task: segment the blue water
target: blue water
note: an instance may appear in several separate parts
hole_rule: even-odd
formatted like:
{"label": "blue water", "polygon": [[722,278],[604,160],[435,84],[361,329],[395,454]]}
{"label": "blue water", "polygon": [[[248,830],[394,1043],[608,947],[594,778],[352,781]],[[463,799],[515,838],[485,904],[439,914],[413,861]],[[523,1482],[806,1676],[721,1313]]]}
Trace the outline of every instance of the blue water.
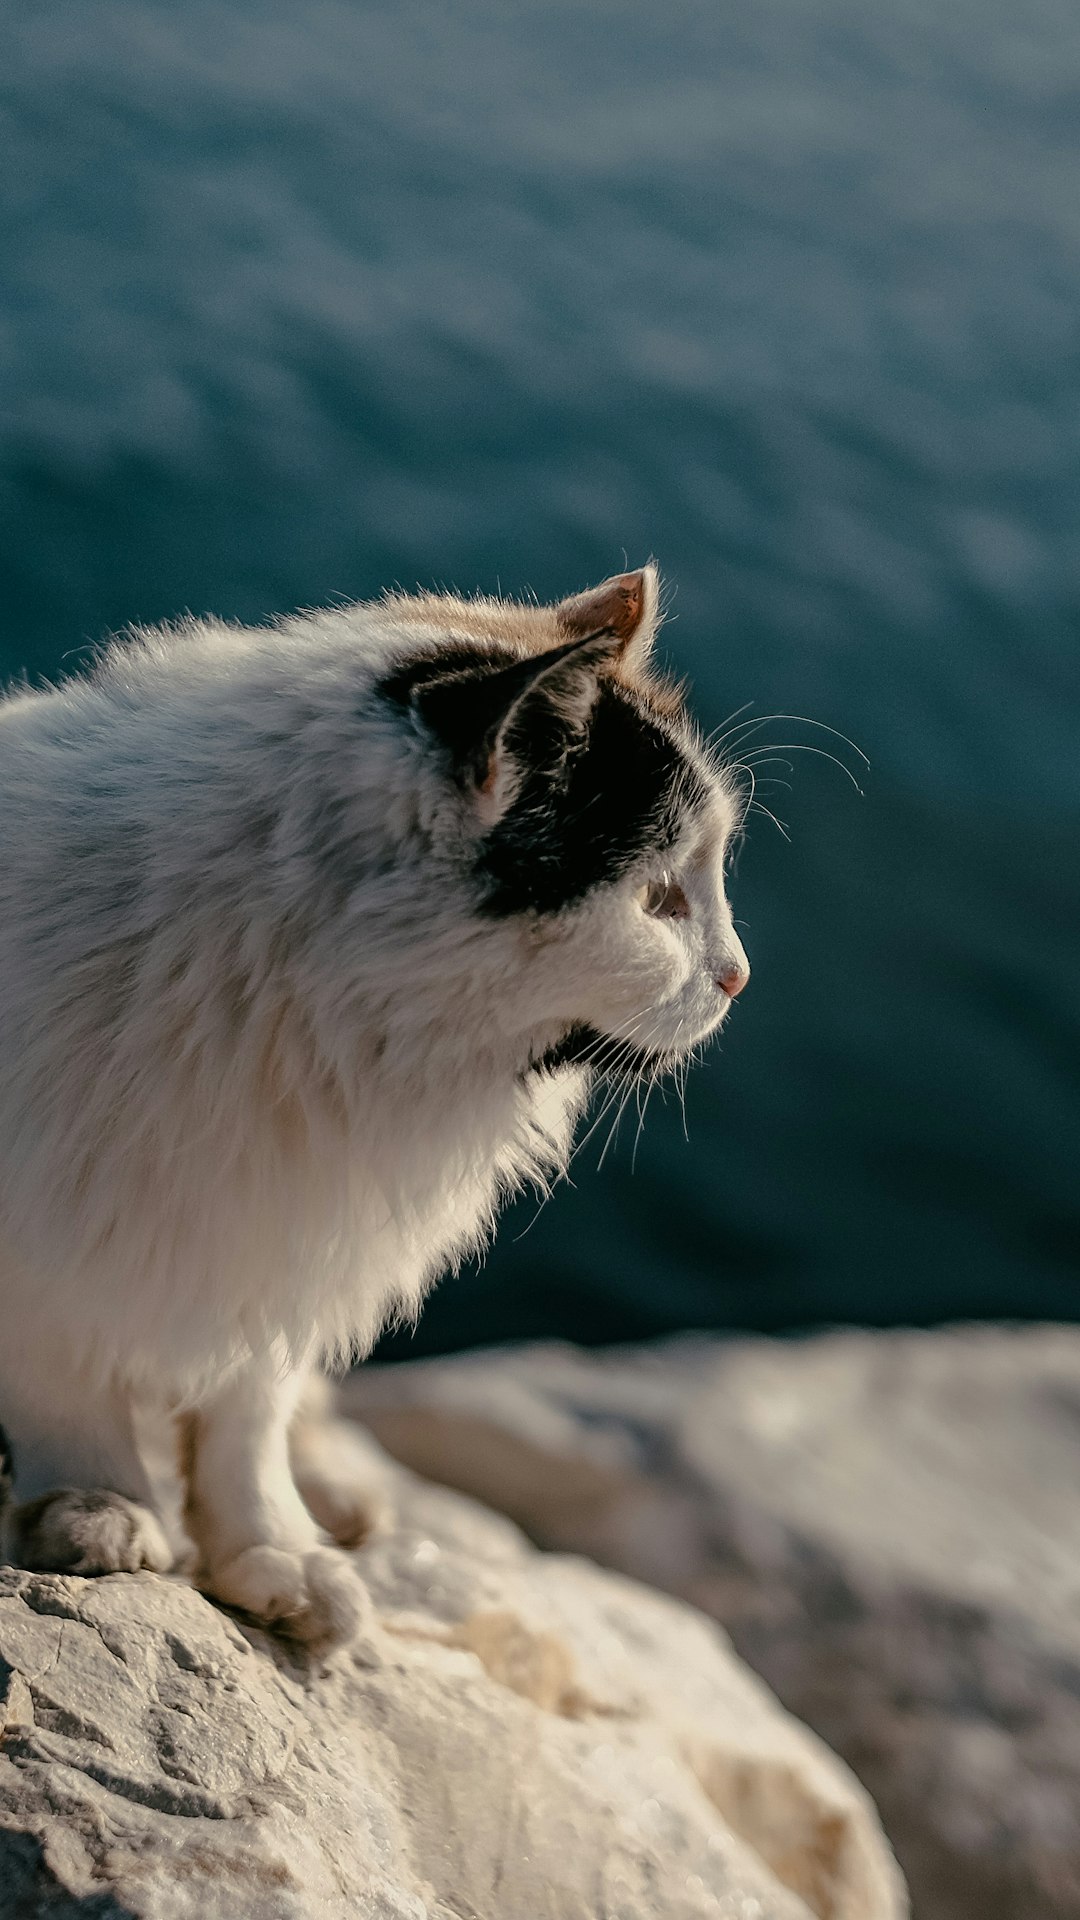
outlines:
{"label": "blue water", "polygon": [[[558,595],[655,552],[676,591],[665,643],[710,725],[744,704],[824,720],[856,740],[872,761],[861,799],[833,765],[794,754],[793,786],[762,793],[792,839],[757,817],[736,884],[755,976],[721,1045],[691,1083],[686,1118],[654,1101],[631,1174],[635,1114],[598,1175],[595,1149],[522,1239],[534,1209],[516,1214],[483,1272],[445,1285],[422,1323],[426,1343],[545,1329],[598,1339],[688,1324],[791,1326],[815,1320],[1080,1313],[1080,159],[1080,16],[1070,1],[757,0],[757,4],[384,4],[86,0],[24,9],[4,27],[0,360],[0,664],[52,673],[111,628],[195,608],[246,619],[402,581]],[[829,743],[785,721],[762,737]]]}

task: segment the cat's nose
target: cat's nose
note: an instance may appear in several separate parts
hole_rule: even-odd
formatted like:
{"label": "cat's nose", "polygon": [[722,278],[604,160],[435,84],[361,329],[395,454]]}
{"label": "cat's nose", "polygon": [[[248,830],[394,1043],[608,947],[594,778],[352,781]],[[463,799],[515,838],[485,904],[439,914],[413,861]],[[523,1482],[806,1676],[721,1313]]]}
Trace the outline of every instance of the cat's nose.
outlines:
{"label": "cat's nose", "polygon": [[744,989],[750,977],[750,969],[745,954],[738,957],[726,957],[714,974],[715,984],[732,999],[736,998]]}

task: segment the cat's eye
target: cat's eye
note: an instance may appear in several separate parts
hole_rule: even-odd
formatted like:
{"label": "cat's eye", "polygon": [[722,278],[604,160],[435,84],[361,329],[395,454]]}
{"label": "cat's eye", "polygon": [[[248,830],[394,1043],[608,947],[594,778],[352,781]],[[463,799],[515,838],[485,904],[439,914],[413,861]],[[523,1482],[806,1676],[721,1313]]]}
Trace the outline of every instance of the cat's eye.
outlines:
{"label": "cat's eye", "polygon": [[669,874],[663,874],[642,889],[639,898],[644,911],[653,918],[681,919],[689,917],[690,905],[684,890]]}

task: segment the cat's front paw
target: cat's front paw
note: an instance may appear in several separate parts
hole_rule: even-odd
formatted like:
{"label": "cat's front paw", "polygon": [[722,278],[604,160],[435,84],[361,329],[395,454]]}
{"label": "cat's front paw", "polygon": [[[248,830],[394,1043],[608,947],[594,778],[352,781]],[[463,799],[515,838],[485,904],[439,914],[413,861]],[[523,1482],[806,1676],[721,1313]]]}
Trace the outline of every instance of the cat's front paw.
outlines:
{"label": "cat's front paw", "polygon": [[228,1605],[236,1608],[276,1631],[321,1653],[357,1641],[371,1621],[371,1608],[367,1590],[351,1566],[336,1549],[319,1547],[299,1553],[268,1546],[253,1546],[215,1570],[205,1583],[207,1591]]}
{"label": "cat's front paw", "polygon": [[12,1557],[18,1565],[27,1570],[55,1572],[89,1577],[147,1569],[164,1574],[173,1566],[174,1555],[153,1512],[113,1491],[92,1489],[59,1489],[15,1508],[11,1524]]}

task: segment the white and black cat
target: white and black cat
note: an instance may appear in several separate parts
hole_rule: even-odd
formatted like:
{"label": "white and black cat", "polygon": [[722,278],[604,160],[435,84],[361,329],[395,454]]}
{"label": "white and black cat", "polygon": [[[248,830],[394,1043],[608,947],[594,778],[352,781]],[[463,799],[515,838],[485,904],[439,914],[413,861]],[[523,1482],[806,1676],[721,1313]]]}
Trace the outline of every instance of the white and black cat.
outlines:
{"label": "white and black cat", "polygon": [[181,1432],[196,1576],[209,1592],[314,1644],[348,1639],[363,1616],[363,1588],[316,1521],[344,1539],[361,1531],[363,1489],[351,1504],[316,1448],[289,1449],[289,1428],[311,1366],[365,1352],[388,1317],[414,1314],[430,1281],[489,1234],[502,1196],[561,1169],[594,1072],[636,1073],[679,1061],[718,1025],[749,973],[724,895],[724,854],[744,807],[733,778],[707,754],[675,691],[649,673],[658,581],[649,567],[551,608],[426,595],[306,614],[257,630],[198,620],[115,644],[90,675],[46,692],[15,691],[0,707],[0,1405],[13,1445],[21,1506],[9,1506],[8,1551],[23,1564],[87,1572],[176,1565],[183,1542],[156,1495],[152,1460],[163,1433]]}

